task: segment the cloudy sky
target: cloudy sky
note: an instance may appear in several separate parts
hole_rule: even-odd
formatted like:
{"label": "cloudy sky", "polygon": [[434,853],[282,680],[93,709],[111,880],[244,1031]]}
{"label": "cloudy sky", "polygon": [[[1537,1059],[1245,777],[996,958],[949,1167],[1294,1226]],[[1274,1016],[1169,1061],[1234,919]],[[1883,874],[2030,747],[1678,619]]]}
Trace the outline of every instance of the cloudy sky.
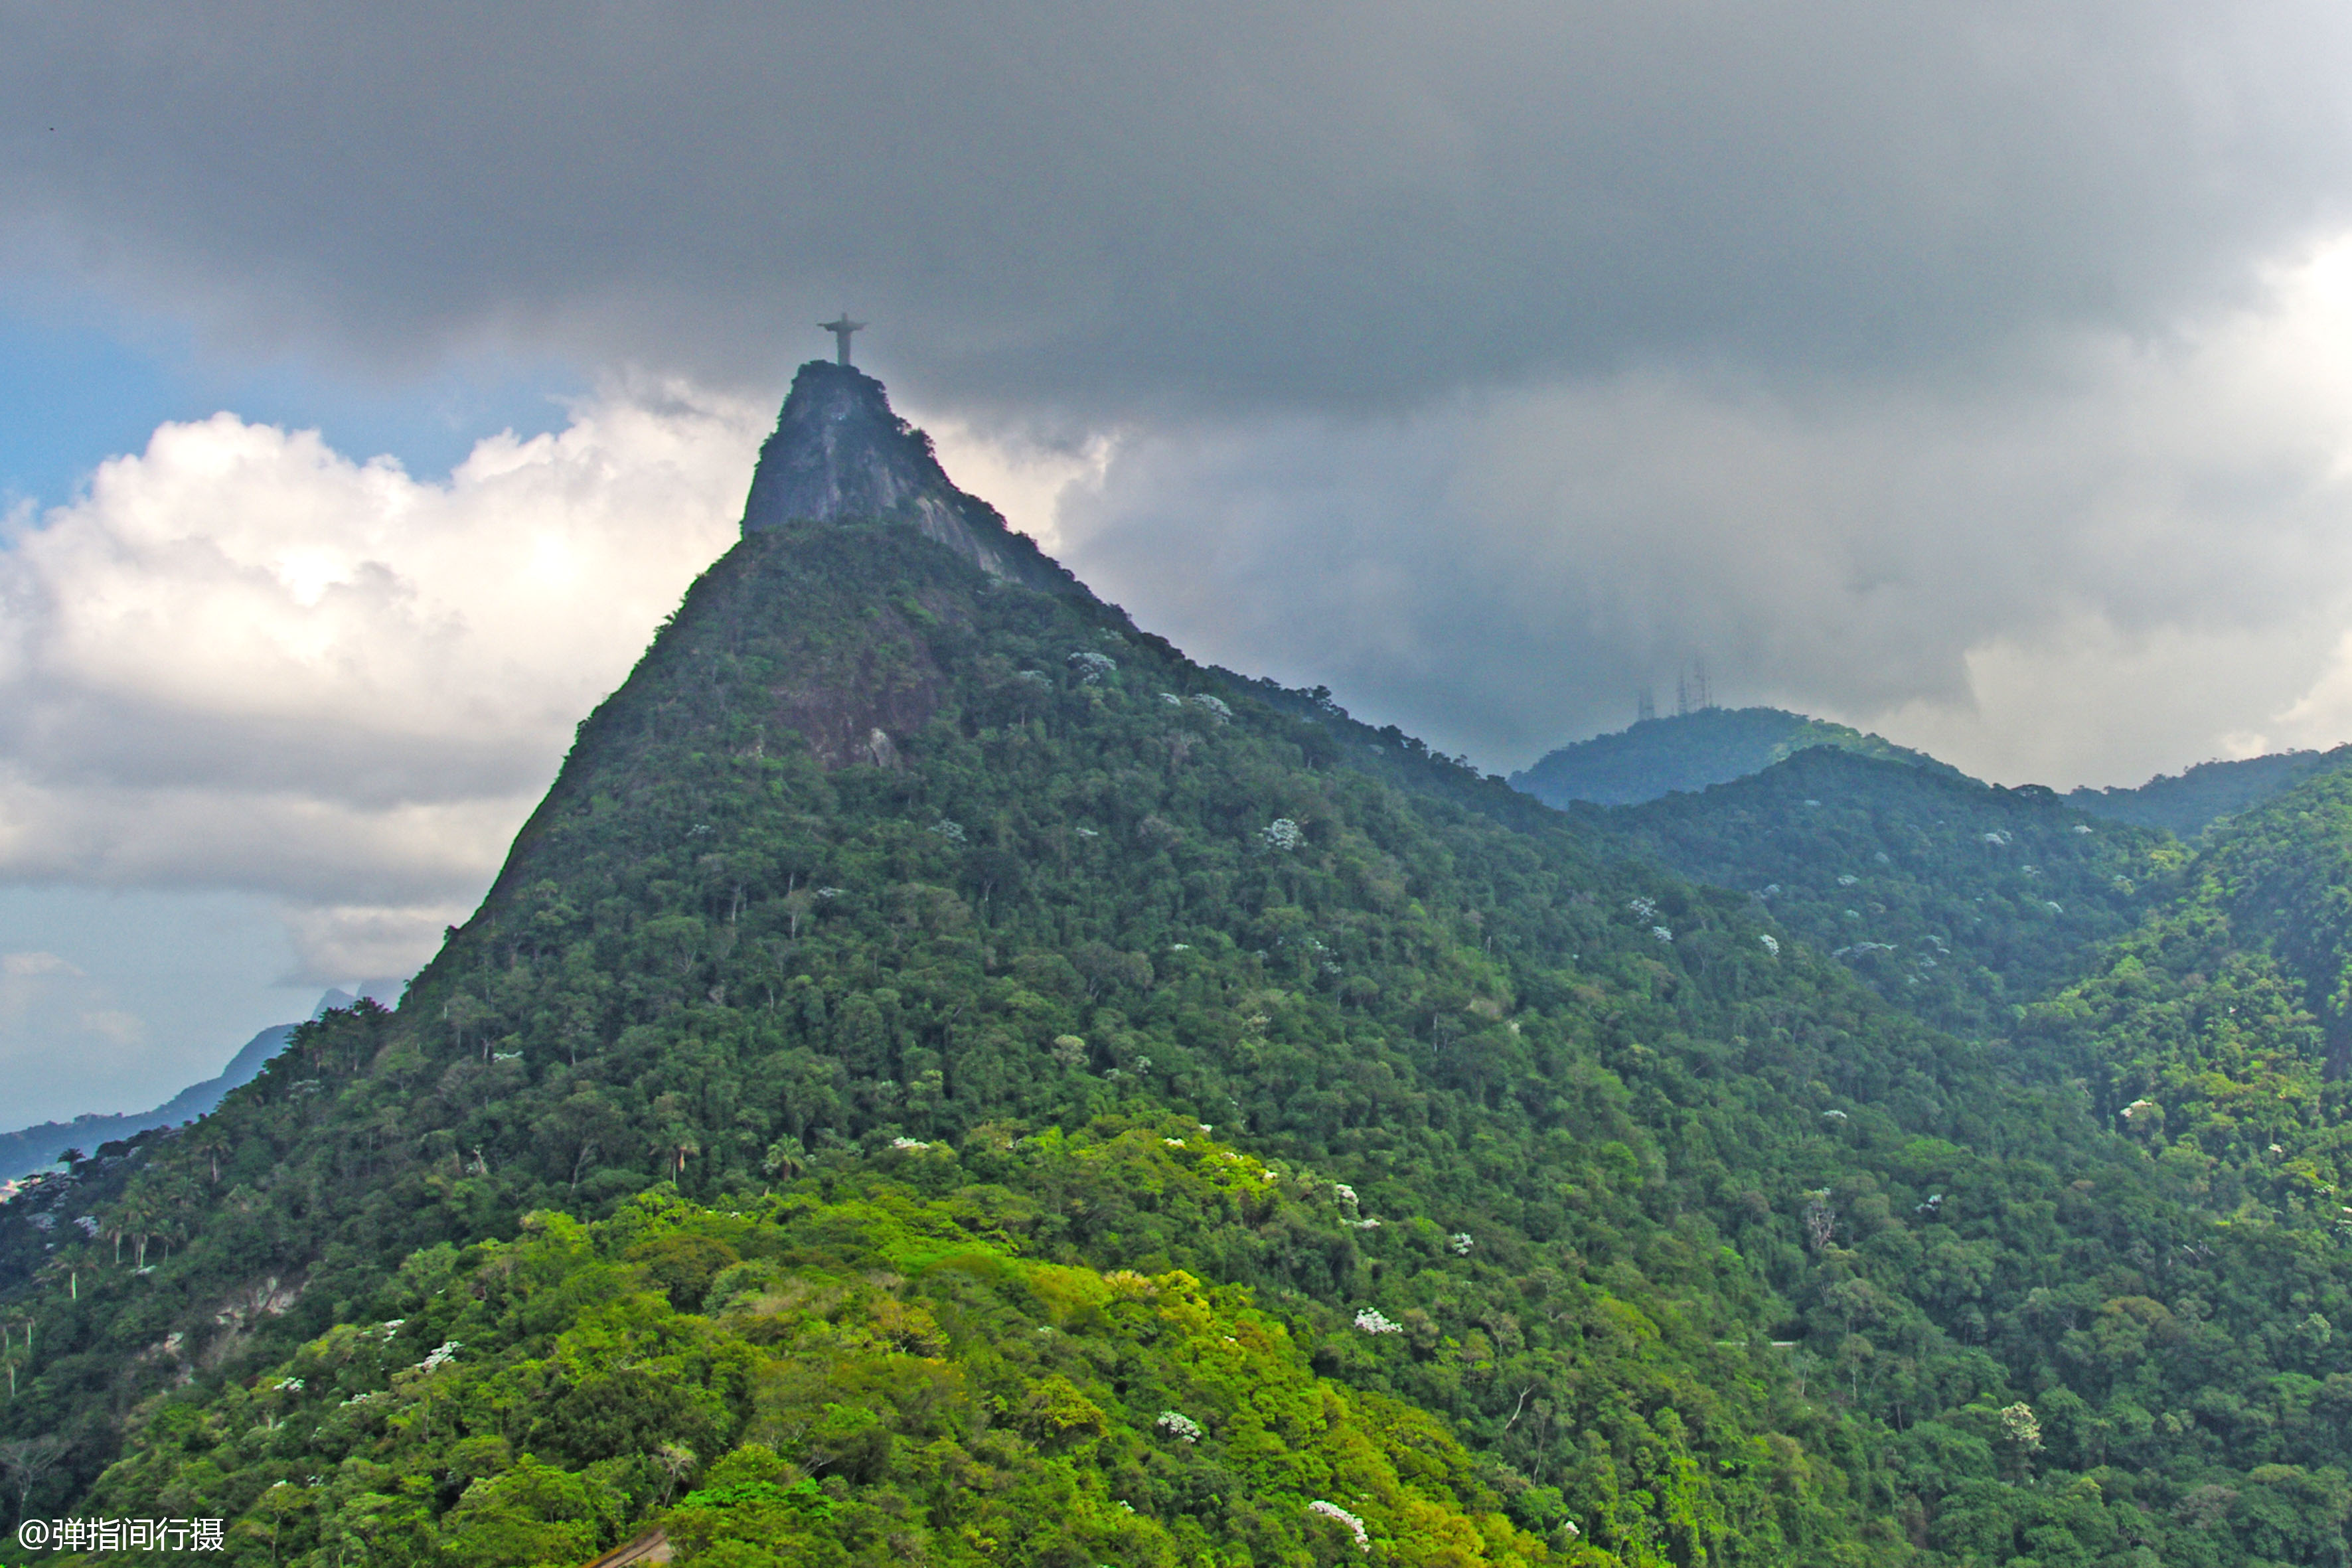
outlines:
{"label": "cloudy sky", "polygon": [[0,1123],[156,1101],[332,984],[406,973],[478,896],[572,731],[731,531],[755,448],[794,363],[828,347],[811,324],[845,305],[869,322],[859,356],[940,439],[950,468],[1114,599],[1201,657],[1307,683],[1498,771],[1631,719],[1634,691],[1704,658],[1721,700],[1784,704],[1863,724],[2002,782],[2133,783],[2203,759],[2352,739],[2352,11],[2323,4],[1589,4],[1051,5],[63,6],[0,1]]}

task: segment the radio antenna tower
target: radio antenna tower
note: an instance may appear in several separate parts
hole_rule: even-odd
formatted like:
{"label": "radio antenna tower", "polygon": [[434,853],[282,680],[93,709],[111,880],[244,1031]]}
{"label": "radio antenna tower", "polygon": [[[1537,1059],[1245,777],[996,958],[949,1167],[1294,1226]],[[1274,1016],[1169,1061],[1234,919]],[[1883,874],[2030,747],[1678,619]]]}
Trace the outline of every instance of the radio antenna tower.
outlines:
{"label": "radio antenna tower", "polygon": [[1708,677],[1705,661],[1701,658],[1694,661],[1694,679],[1696,706],[1698,710],[1711,710],[1715,705],[1712,700]]}
{"label": "radio antenna tower", "polygon": [[1676,688],[1676,717],[1686,717],[1691,711],[1691,691],[1685,669],[1678,667]]}
{"label": "radio antenna tower", "polygon": [[1646,682],[1637,689],[1637,722],[1653,721],[1656,716],[1655,704],[1652,689]]}

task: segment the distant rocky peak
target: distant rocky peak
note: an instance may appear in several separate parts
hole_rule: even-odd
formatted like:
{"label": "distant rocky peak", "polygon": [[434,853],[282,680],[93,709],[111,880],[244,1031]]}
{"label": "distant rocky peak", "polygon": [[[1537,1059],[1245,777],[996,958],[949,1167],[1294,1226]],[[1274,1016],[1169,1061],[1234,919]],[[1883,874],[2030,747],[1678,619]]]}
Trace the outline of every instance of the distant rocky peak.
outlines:
{"label": "distant rocky peak", "polygon": [[803,521],[829,522],[870,520],[903,521],[996,577],[1051,591],[1068,591],[1073,581],[1025,538],[1013,532],[992,506],[957,489],[939,464],[929,437],[896,415],[882,383],[848,365],[813,360],[801,366],[781,412],[778,426],[761,448],[741,524],[747,536]]}

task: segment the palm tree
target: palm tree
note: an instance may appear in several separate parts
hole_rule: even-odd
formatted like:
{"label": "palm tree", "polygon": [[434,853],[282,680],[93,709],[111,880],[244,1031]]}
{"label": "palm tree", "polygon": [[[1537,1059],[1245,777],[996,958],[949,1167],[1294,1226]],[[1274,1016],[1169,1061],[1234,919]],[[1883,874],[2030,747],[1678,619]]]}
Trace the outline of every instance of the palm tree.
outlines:
{"label": "palm tree", "polygon": [[134,1240],[134,1268],[141,1270],[145,1268],[144,1258],[150,1239],[163,1222],[152,1192],[135,1190],[125,1198],[122,1223],[130,1227]]}
{"label": "palm tree", "polygon": [[666,1507],[677,1487],[697,1464],[697,1456],[691,1448],[676,1442],[661,1444],[654,1456],[666,1479],[662,1495],[662,1504]]}

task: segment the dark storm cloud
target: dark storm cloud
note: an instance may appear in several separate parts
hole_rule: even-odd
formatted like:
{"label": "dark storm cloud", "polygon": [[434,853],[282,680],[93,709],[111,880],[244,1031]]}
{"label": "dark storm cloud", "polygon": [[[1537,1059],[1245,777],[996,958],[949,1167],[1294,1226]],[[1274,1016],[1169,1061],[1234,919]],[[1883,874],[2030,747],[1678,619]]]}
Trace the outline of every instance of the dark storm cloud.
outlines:
{"label": "dark storm cloud", "polygon": [[1064,559],[1145,623],[1239,668],[1299,684],[1328,682],[1349,705],[1495,766],[1517,766],[1567,738],[1624,725],[1644,684],[1671,710],[1677,672],[1704,658],[1726,703],[1772,702],[1870,725],[2002,782],[2131,783],[2219,752],[2336,743],[2352,729],[2352,247],[2340,247],[2273,284],[2261,308],[2229,313],[2189,342],[2155,353],[2094,338],[2044,362],[2035,381],[1953,389],[1852,387],[1800,396],[1752,383],[1655,373],[1471,398],[1388,420],[1305,416],[1209,421],[1129,437],[1097,481],[1072,491],[1060,510]]}
{"label": "dark storm cloud", "polygon": [[2143,330],[2246,285],[2249,264],[2338,208],[2348,132],[2339,73],[2352,14],[2325,5],[2116,4],[954,5],[11,7],[0,37],[0,100],[10,104],[0,196],[17,256],[206,322],[224,346],[328,348],[394,367],[488,339],[761,381],[814,342],[811,313],[845,301],[876,322],[872,355],[961,404],[1139,412],[1202,405],[1403,406],[1452,385],[1540,382],[1646,363],[1725,360],[1814,374],[1949,367],[2056,324]]}

